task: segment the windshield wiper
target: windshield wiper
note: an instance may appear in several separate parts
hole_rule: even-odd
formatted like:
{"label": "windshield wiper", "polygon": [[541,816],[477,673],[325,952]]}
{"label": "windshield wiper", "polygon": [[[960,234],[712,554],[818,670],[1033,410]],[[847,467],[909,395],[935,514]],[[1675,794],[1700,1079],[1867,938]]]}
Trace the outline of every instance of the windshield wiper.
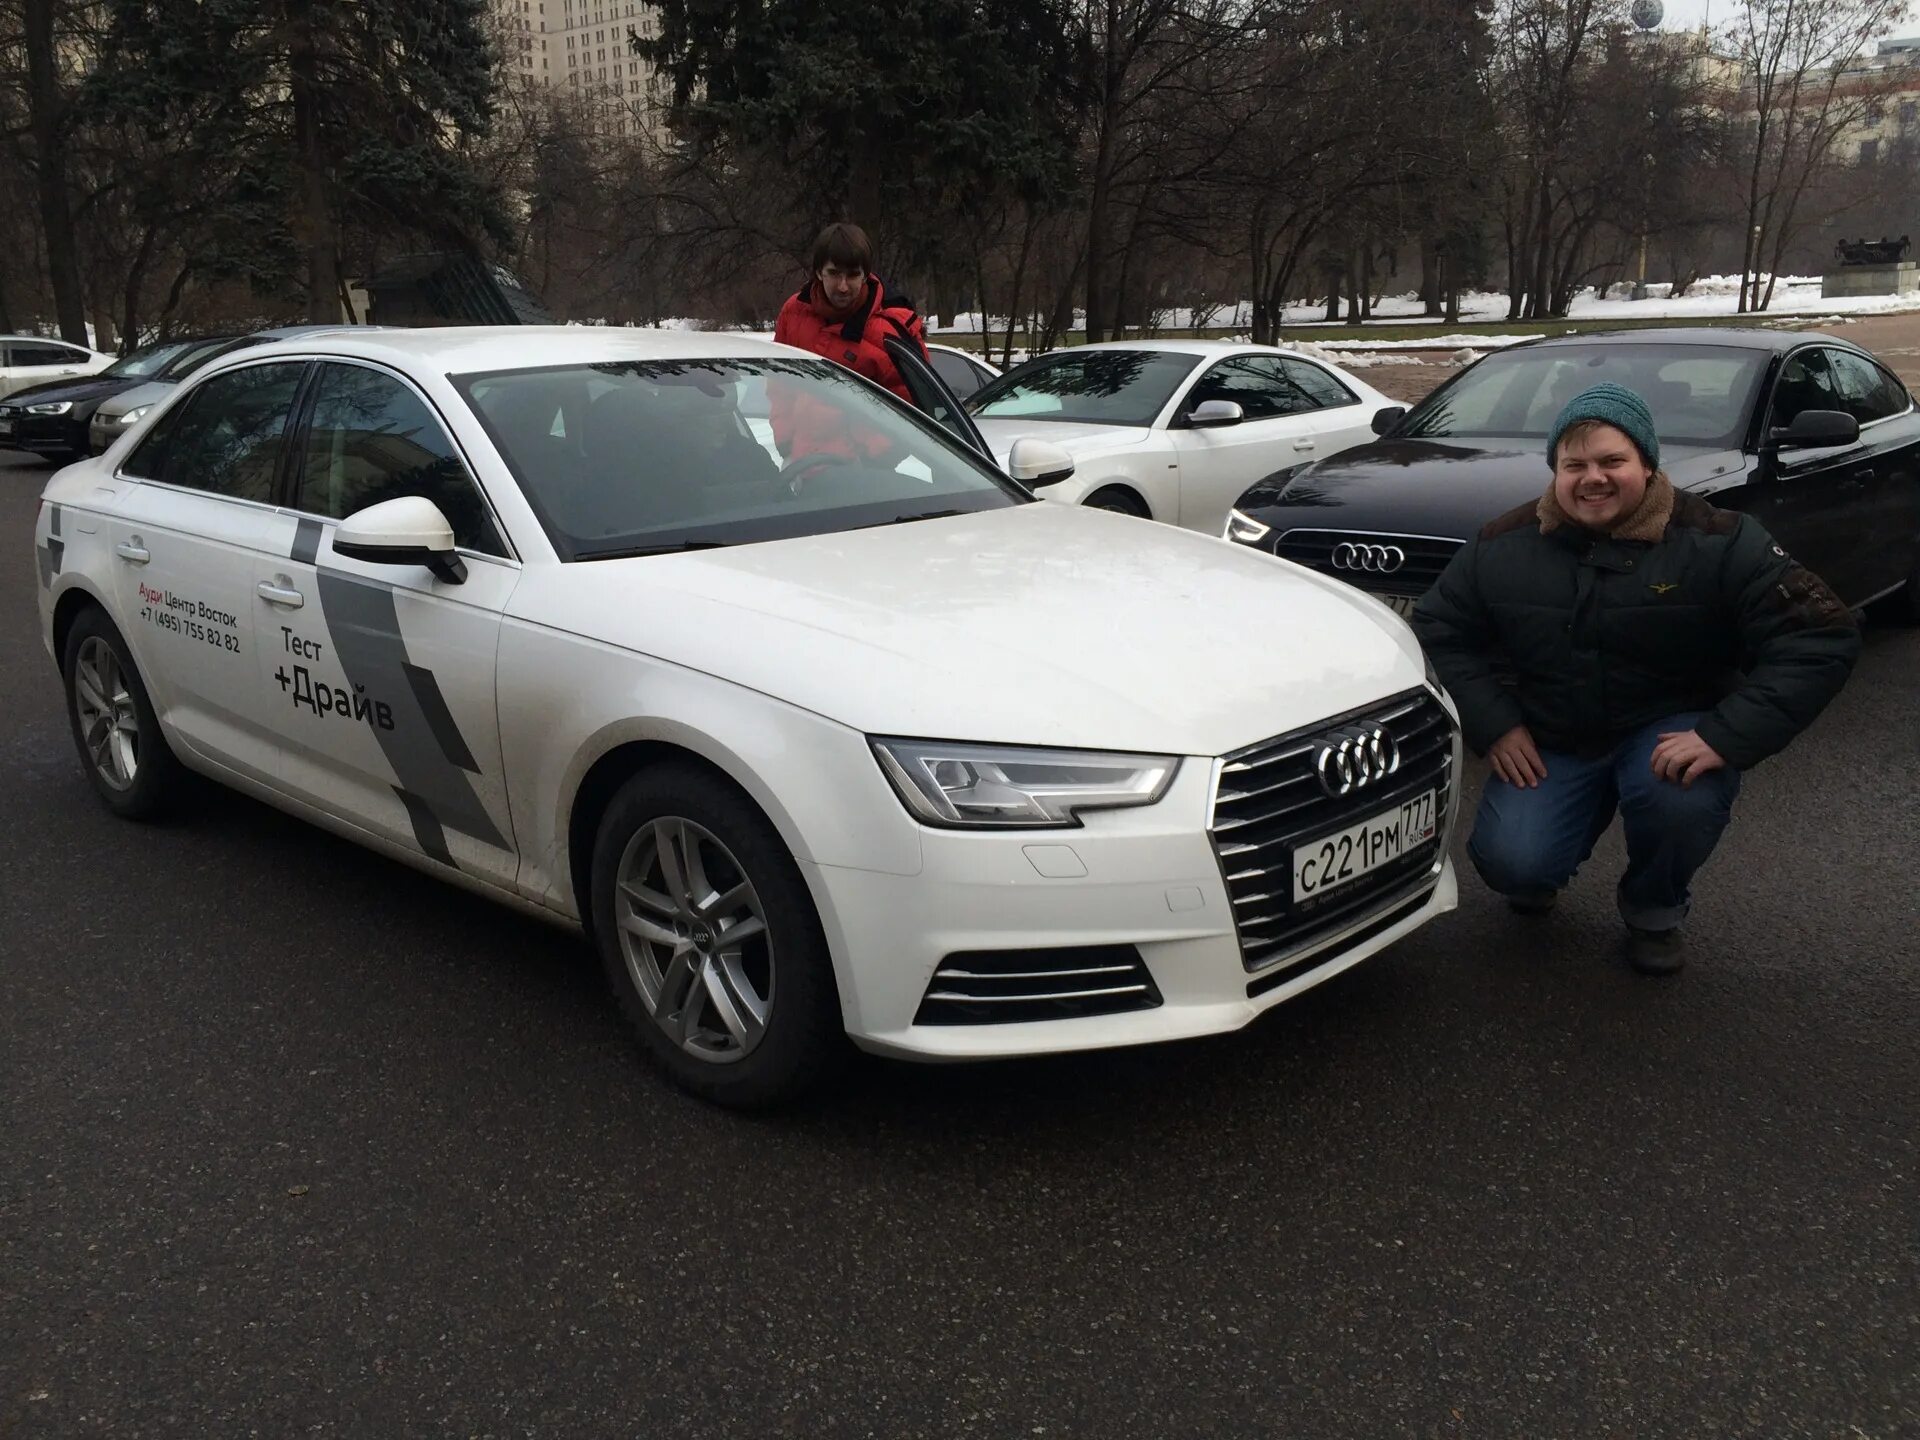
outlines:
{"label": "windshield wiper", "polygon": [[958,509],[945,509],[935,511],[904,515],[883,523],[889,525],[896,525],[934,519],[954,517],[969,512]]}
{"label": "windshield wiper", "polygon": [[724,548],[734,542],[711,540],[688,540],[647,546],[625,547],[579,552],[573,557],[577,561],[636,558],[665,554]]}

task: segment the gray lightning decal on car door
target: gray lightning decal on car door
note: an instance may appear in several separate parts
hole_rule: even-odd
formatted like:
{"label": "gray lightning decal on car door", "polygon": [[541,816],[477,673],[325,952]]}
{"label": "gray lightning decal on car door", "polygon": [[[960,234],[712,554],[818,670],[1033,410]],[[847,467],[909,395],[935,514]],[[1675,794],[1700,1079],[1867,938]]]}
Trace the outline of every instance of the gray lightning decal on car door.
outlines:
{"label": "gray lightning decal on car door", "polygon": [[479,771],[431,670],[413,664],[408,658],[392,587],[322,568],[317,573],[323,617],[348,683],[391,708],[393,728],[373,727],[372,731],[396,777],[395,793],[404,805],[421,849],[443,863],[454,865],[444,834],[449,829],[506,852],[511,848],[486,811],[468,776]]}
{"label": "gray lightning decal on car door", "polygon": [[50,588],[53,580],[60,573],[63,562],[65,543],[61,538],[63,522],[62,506],[51,503],[48,508],[49,516],[49,535],[39,554],[39,567],[42,588]]}

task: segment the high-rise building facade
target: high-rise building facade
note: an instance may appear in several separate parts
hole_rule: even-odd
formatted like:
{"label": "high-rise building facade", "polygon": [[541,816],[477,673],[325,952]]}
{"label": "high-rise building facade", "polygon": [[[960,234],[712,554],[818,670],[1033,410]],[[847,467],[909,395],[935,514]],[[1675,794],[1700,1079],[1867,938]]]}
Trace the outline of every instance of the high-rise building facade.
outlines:
{"label": "high-rise building facade", "polygon": [[651,66],[629,52],[628,30],[650,37],[657,32],[658,19],[642,0],[495,0],[508,75],[526,84],[559,91],[578,99],[605,135],[630,136],[657,133],[662,95],[657,91]]}

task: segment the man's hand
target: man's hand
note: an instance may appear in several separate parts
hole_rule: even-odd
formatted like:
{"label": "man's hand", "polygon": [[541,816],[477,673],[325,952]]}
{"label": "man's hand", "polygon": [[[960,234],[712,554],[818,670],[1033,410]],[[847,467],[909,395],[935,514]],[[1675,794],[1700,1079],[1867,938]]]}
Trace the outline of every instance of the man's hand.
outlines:
{"label": "man's hand", "polygon": [[1701,775],[1726,767],[1725,759],[1693,730],[1682,732],[1663,732],[1652,753],[1651,768],[1659,778],[1688,787]]}
{"label": "man's hand", "polygon": [[1547,776],[1547,770],[1530,733],[1525,725],[1515,727],[1493,743],[1487,753],[1492,768],[1500,778],[1519,788],[1536,788]]}

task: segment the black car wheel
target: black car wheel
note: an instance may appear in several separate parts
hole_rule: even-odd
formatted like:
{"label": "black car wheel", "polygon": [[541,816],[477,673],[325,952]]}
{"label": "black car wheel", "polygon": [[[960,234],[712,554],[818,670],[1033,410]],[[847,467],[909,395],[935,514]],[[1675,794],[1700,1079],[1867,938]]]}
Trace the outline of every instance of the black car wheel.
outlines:
{"label": "black car wheel", "polygon": [[104,802],[120,817],[144,821],[163,814],[176,798],[186,775],[161,733],[149,695],[119,632],[101,608],[90,607],[75,620],[66,638],[63,659],[71,733],[87,776]]}
{"label": "black car wheel", "polygon": [[816,911],[799,869],[777,831],[748,799],[725,781],[690,765],[663,765],[639,772],[615,795],[599,826],[592,862],[592,927],[607,976],[640,1041],[679,1085],[703,1097],[732,1107],[759,1108],[791,1102],[817,1083],[843,1055],[846,1044],[832,965]]}
{"label": "black car wheel", "polygon": [[1152,518],[1144,501],[1134,492],[1122,486],[1107,486],[1093,493],[1082,503],[1089,508],[1100,509],[1144,519]]}

